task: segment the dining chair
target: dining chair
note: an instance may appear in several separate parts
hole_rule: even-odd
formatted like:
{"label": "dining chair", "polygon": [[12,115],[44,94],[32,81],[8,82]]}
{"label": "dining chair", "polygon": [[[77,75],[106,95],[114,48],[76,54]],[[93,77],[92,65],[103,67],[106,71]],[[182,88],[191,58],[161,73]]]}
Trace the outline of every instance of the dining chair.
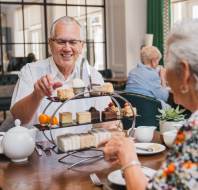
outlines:
{"label": "dining chair", "polygon": [[[159,120],[155,116],[159,114],[158,109],[161,109],[161,102],[155,99],[154,98],[139,94],[127,92],[123,92],[119,94],[129,101],[132,105],[132,106],[136,107],[137,111],[136,123],[136,127],[141,126],[156,126],[158,130],[159,128]],[[127,129],[131,127],[131,121],[127,119],[123,119],[123,124],[125,129]],[[122,108],[125,102],[118,98],[117,99],[121,106]]]}
{"label": "dining chair", "polygon": [[0,75],[0,111],[3,111],[3,116],[5,120],[6,116],[6,110],[7,112],[10,108],[11,100],[13,91],[16,83],[18,79],[18,75],[16,74],[3,74],[5,75]]}

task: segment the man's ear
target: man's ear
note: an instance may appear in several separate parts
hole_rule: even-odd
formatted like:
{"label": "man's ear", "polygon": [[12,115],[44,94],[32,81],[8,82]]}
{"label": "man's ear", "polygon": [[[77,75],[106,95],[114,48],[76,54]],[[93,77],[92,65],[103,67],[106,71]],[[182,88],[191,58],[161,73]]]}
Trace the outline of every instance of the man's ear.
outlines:
{"label": "man's ear", "polygon": [[85,49],[85,43],[83,43],[85,42],[81,43],[79,47],[78,52],[80,54],[84,53]]}

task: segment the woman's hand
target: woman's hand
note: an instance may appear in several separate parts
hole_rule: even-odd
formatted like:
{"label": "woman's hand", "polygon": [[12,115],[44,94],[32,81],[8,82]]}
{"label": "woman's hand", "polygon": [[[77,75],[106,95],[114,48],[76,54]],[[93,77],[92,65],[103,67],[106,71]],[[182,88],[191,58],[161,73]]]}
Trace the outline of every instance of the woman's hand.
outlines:
{"label": "woman's hand", "polygon": [[52,76],[50,75],[46,75],[42,77],[38,80],[37,81],[34,85],[34,95],[39,98],[41,99],[42,98],[45,96],[51,96],[54,89],[55,90],[57,88],[62,86],[62,83],[60,82],[54,82]]}
{"label": "woman's hand", "polygon": [[122,166],[126,165],[127,164],[131,161],[134,160],[138,160],[134,143],[133,138],[130,137],[126,138],[128,137],[119,136],[115,136],[115,137],[111,139],[111,140],[107,142],[104,148],[105,159],[114,163],[118,163]]}

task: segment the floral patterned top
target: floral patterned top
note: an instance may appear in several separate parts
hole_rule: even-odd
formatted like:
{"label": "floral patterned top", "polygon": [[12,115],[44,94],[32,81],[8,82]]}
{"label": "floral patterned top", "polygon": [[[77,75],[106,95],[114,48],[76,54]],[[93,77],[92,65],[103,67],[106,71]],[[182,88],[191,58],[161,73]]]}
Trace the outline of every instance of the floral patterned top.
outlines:
{"label": "floral patterned top", "polygon": [[193,190],[198,189],[198,111],[195,111],[189,119],[186,125],[181,128],[178,133],[175,142],[175,144],[168,154],[166,161],[162,166],[153,179],[150,181],[147,189],[158,190],[160,189],[165,190]]}

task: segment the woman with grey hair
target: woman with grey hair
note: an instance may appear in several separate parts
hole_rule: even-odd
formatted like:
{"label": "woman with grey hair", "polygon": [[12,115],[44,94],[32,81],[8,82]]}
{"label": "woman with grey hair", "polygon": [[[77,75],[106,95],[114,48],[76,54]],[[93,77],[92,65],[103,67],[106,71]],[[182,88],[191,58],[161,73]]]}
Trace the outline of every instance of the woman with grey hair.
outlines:
{"label": "woman with grey hair", "polygon": [[168,190],[175,189],[183,190],[192,189],[197,189],[198,185],[198,110],[198,32],[198,20],[192,20],[194,21],[183,22],[175,26],[168,39],[166,59],[167,61],[167,81],[172,90],[175,102],[182,105],[193,112],[186,125],[180,128],[177,135],[174,146],[169,152],[166,160],[160,169],[151,180],[147,179],[142,171],[140,163],[136,154],[134,142],[132,138],[116,137],[105,144],[104,152],[107,160],[111,160],[112,157],[121,165],[125,178],[128,190],[132,190],[153,189],[151,190],[160,189]]}
{"label": "woman with grey hair", "polygon": [[167,102],[169,97],[169,92],[167,88],[165,88],[165,79],[163,75],[165,70],[161,69],[157,69],[159,68],[159,62],[162,56],[160,52],[157,47],[153,46],[146,46],[142,48],[140,53],[141,59],[142,62],[138,63],[136,68],[132,69],[129,73],[125,91],[129,92],[136,93],[155,98],[162,101]]}

